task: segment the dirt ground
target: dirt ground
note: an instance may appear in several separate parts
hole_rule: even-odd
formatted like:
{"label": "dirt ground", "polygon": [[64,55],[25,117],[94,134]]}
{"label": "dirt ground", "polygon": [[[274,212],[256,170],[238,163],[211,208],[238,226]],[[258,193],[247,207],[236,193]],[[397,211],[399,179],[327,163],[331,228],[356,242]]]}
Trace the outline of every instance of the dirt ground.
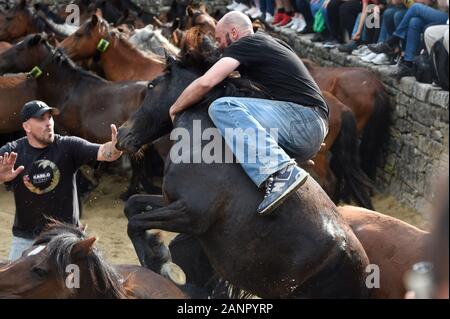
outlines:
{"label": "dirt ground", "polygon": [[[98,238],[97,245],[103,253],[107,260],[115,264],[139,264],[131,243],[127,236],[127,220],[123,213],[123,203],[119,198],[120,193],[124,191],[127,185],[126,181],[123,177],[113,176],[104,176],[101,181],[99,187],[86,198],[83,204],[84,210],[81,222],[88,225],[87,233]],[[14,202],[12,192],[6,192],[3,186],[0,186],[0,260],[7,259],[11,240],[11,232],[14,216]],[[429,223],[420,214],[399,204],[393,197],[384,195],[376,195],[374,199],[374,205],[377,211],[393,216],[423,229],[428,229]],[[174,234],[166,234],[166,241],[170,241]]]}

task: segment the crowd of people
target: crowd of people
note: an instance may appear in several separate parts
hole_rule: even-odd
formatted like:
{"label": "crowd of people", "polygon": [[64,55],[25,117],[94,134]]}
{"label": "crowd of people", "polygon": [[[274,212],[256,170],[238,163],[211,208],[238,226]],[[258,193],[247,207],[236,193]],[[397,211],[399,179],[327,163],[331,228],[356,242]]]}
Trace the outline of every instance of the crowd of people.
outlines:
{"label": "crowd of people", "polygon": [[398,78],[415,75],[415,60],[425,49],[429,55],[435,43],[439,42],[446,51],[448,60],[448,0],[233,0],[226,9],[243,12],[254,19],[258,18],[271,25],[283,28],[290,28],[301,34],[315,33],[311,41],[324,43],[324,47],[337,48],[341,51],[358,56],[365,62],[381,65],[393,65],[392,75]]}

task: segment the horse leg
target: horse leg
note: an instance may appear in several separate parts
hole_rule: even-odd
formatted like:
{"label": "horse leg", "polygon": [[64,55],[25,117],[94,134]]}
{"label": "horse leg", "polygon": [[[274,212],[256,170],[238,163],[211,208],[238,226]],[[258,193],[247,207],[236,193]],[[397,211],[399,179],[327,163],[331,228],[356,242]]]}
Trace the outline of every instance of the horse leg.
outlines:
{"label": "horse leg", "polygon": [[150,202],[141,201],[145,198],[140,198],[141,202],[140,205],[148,204],[143,212],[133,215],[129,214],[130,217],[128,225],[128,234],[134,246],[141,265],[166,276],[176,283],[181,284],[185,284],[185,276],[181,268],[172,262],[169,249],[164,244],[159,234],[151,234],[145,231],[152,229],[163,229],[169,231],[187,233],[192,233],[192,226],[186,207],[183,202],[179,201],[174,202],[167,206],[153,209],[152,203],[154,204],[155,197],[148,194]]}

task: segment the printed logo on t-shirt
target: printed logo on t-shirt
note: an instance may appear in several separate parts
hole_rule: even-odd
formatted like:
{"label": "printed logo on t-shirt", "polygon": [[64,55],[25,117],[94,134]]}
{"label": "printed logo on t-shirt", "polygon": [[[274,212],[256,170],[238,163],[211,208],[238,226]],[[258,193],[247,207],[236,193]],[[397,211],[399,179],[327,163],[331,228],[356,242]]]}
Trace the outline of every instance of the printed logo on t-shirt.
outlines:
{"label": "printed logo on t-shirt", "polygon": [[28,175],[25,175],[23,178],[24,185],[32,192],[39,195],[47,193],[55,189],[59,183],[60,179],[60,172],[57,166],[52,162],[48,160],[40,160],[33,163]]}

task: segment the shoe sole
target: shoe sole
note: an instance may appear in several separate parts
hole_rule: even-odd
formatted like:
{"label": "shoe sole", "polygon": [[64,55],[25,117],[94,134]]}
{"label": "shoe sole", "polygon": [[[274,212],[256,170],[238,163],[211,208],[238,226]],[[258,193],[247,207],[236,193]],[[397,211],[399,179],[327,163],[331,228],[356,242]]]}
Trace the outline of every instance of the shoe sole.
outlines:
{"label": "shoe sole", "polygon": [[262,211],[257,214],[261,216],[266,216],[268,215],[274,210],[284,203],[285,201],[289,196],[291,194],[299,188],[305,183],[309,176],[310,175],[306,175],[304,179],[299,182],[298,184],[294,184],[289,187],[285,194],[281,196],[279,200],[275,202]]}

